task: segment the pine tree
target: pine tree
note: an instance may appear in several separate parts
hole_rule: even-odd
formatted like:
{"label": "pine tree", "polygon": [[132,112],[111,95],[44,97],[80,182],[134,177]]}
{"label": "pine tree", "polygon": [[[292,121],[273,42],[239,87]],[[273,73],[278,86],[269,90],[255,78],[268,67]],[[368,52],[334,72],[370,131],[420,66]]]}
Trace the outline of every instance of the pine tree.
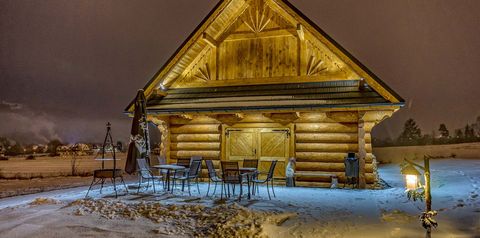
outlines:
{"label": "pine tree", "polygon": [[464,132],[465,138],[467,139],[471,139],[475,137],[475,133],[473,127],[467,124],[465,127]]}
{"label": "pine tree", "polygon": [[398,139],[399,142],[403,144],[415,144],[419,142],[422,137],[421,131],[414,120],[411,118],[405,122],[403,130]]}
{"label": "pine tree", "polygon": [[445,124],[441,123],[439,129],[441,139],[442,138],[448,138],[449,136],[449,132]]}
{"label": "pine tree", "polygon": [[464,135],[463,137],[463,131],[460,129],[456,129],[455,132],[455,138],[459,139],[463,139]]}
{"label": "pine tree", "polygon": [[480,137],[480,117],[479,115],[476,119],[476,121],[472,126],[474,130],[475,137]]}

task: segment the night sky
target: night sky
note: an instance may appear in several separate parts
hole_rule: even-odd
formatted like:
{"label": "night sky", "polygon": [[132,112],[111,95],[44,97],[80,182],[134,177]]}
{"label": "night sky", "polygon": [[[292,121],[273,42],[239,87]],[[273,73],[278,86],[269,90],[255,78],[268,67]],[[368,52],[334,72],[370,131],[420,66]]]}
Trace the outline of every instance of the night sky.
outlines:
{"label": "night sky", "polygon": [[[113,125],[113,135],[118,139],[127,140],[131,121],[122,112],[126,105],[173,53],[215,5],[217,1],[211,0],[103,0],[99,1],[75,0],[0,0],[0,136],[6,136],[26,142],[44,142],[57,138],[65,142],[98,142],[103,140],[105,122],[110,121]],[[399,1],[367,0],[290,0],[293,4],[407,100],[406,107],[374,130],[374,136],[397,136],[404,121],[410,117],[414,118],[425,132],[430,133],[443,123],[452,131],[474,121],[480,114],[480,74],[480,1],[422,0]]]}

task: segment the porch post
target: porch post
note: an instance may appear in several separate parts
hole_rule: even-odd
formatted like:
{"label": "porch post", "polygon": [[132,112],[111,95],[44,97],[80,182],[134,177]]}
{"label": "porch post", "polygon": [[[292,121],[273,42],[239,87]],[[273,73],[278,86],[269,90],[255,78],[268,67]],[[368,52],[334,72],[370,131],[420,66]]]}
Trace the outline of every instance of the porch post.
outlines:
{"label": "porch post", "polygon": [[359,169],[359,188],[363,189],[366,188],[365,164],[366,153],[365,142],[365,134],[364,121],[363,116],[366,114],[363,112],[359,112],[358,119],[358,149]]}
{"label": "porch post", "polygon": [[165,157],[167,161],[167,163],[170,163],[170,128],[169,117],[161,117],[163,118],[155,117],[150,117],[149,119],[156,125],[161,134],[160,149],[160,155]]}

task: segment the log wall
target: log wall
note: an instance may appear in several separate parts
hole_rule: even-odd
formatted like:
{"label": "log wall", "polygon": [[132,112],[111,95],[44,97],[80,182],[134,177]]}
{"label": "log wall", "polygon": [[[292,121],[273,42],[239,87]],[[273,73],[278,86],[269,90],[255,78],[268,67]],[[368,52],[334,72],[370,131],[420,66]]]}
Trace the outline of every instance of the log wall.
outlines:
{"label": "log wall", "polygon": [[[346,181],[344,171],[344,158],[348,152],[358,153],[359,149],[358,140],[358,126],[359,114],[356,112],[313,112],[311,113],[302,113],[300,118],[295,121],[295,152],[297,160],[296,171],[302,172],[313,171],[330,173],[338,176],[340,184]],[[367,183],[372,184],[375,182],[374,169],[372,162],[373,155],[372,154],[371,135],[370,133],[374,125],[379,121],[378,116],[368,114],[363,117],[365,121],[365,139],[366,161],[365,170]],[[298,182],[318,182],[329,186],[330,178],[326,176],[318,177],[299,177]]]}
{"label": "log wall", "polygon": [[219,160],[220,155],[221,135],[221,123],[215,119],[205,116],[199,116],[194,118],[191,120],[186,120],[182,118],[172,117],[170,119],[170,159],[173,163],[179,158],[189,158],[192,156],[201,156],[205,159]]}
{"label": "log wall", "polygon": [[[213,118],[205,116],[195,116],[191,120],[174,116],[170,118],[170,162],[175,163],[178,158],[189,158],[193,156],[201,156],[205,159],[212,159],[217,168],[218,166],[221,153],[221,123]],[[206,178],[207,171],[204,162],[202,173]]]}
{"label": "log wall", "polygon": [[[297,159],[296,171],[316,171],[337,174],[340,183],[345,182],[344,169],[344,158],[348,152],[358,153],[359,149],[358,136],[358,112],[308,112],[310,113],[300,113],[300,117],[293,122],[295,143],[293,143],[291,150]],[[174,163],[179,158],[189,158],[193,156],[201,156],[205,159],[212,159],[218,169],[222,155],[222,119],[205,115],[195,116],[191,119],[183,117],[172,116],[169,120],[170,142],[169,162]],[[393,112],[389,111],[385,112],[381,111],[363,114],[365,133],[365,144],[366,156],[365,161],[366,183],[372,185],[375,181],[375,172],[372,162],[373,158],[370,131],[386,115]],[[235,126],[246,127],[266,127],[278,124],[267,116],[258,113],[256,114],[245,114],[242,119],[235,123]],[[297,181],[308,184],[315,183],[326,184],[330,181],[330,177],[300,177]],[[202,173],[206,177],[206,172],[205,164]]]}

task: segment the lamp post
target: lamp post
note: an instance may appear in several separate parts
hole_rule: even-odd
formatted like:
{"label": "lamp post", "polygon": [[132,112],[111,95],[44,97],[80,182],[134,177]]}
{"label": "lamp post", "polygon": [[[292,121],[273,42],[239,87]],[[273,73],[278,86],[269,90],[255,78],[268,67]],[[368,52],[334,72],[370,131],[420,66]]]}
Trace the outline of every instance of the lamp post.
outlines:
{"label": "lamp post", "polygon": [[407,191],[413,191],[419,188],[420,181],[419,183],[418,177],[421,175],[417,168],[424,171],[424,178],[425,182],[424,191],[424,197],[426,205],[425,210],[422,214],[420,218],[422,225],[427,231],[426,237],[431,237],[431,228],[437,226],[437,222],[431,218],[436,215],[436,211],[432,211],[431,204],[431,192],[430,175],[430,171],[429,160],[431,157],[427,155],[424,155],[424,164],[423,166],[416,163],[407,159],[405,159],[406,164],[402,167],[401,172],[405,177]]}

